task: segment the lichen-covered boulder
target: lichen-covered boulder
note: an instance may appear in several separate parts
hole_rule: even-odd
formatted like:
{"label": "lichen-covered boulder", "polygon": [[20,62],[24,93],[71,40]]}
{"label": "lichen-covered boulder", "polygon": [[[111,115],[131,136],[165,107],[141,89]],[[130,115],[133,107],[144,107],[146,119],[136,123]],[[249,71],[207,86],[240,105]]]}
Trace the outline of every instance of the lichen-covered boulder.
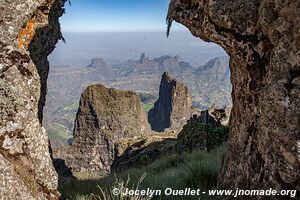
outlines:
{"label": "lichen-covered boulder", "polygon": [[46,82],[49,66],[47,57],[54,48],[57,42],[61,37],[60,28],[58,19],[63,13],[64,1],[58,0],[26,0],[22,1],[16,0],[11,0],[7,1],[1,1],[0,8],[0,116],[0,199],[59,199],[59,193],[57,192],[58,180],[57,175],[52,165],[48,147],[48,137],[41,123],[43,107],[45,101],[46,89]]}

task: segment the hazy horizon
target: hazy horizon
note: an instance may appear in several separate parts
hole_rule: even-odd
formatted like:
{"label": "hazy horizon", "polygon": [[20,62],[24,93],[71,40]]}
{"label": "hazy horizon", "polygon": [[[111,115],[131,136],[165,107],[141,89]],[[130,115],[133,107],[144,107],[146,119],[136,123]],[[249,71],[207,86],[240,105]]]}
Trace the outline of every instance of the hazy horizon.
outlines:
{"label": "hazy horizon", "polygon": [[117,63],[126,61],[130,59],[137,60],[143,52],[151,58],[159,57],[163,55],[169,55],[173,56],[178,55],[191,64],[197,66],[205,63],[214,57],[226,55],[226,52],[219,46],[213,43],[207,43],[198,38],[194,37],[189,31],[172,31],[168,39],[165,31],[160,31],[156,32],[97,32],[83,33],[65,32],[63,35],[67,43],[59,42],[56,48],[49,57],[50,64],[51,66],[60,65],[70,65],[85,66],[89,64],[92,58],[103,58],[109,63]]}

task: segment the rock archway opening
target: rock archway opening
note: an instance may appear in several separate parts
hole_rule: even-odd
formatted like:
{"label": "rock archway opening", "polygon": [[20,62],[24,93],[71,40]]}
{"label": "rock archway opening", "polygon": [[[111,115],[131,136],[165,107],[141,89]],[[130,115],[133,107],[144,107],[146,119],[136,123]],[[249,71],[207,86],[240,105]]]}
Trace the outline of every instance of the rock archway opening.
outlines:
{"label": "rock archway opening", "polygon": [[[229,57],[222,48],[212,43],[207,43],[194,36],[184,27],[176,25],[168,39],[166,35],[165,10],[163,19],[159,22],[163,24],[163,30],[155,31],[146,30],[142,31],[82,32],[64,32],[65,43],[59,43],[49,59],[51,66],[48,81],[48,87],[47,100],[44,115],[44,124],[51,140],[53,153],[57,161],[55,165],[60,169],[64,169],[63,159],[77,173],[88,173],[102,170],[106,172],[111,171],[111,167],[119,171],[129,168],[152,163],[167,151],[176,154],[178,149],[176,138],[184,125],[190,120],[189,126],[194,127],[201,123],[220,123],[209,117],[213,110],[207,114],[200,112],[211,108],[231,108],[231,85],[230,80]],[[190,152],[194,149],[211,150],[215,145],[207,143],[207,136],[201,136],[203,130],[214,130],[214,128],[204,126],[192,134],[200,133],[200,142],[187,140],[189,131],[185,130],[181,135],[180,152]],[[135,104],[135,111],[131,110],[131,102],[136,102],[136,96],[123,93],[118,90],[131,90],[139,97],[142,111],[139,104]],[[228,121],[229,110],[219,113],[213,113],[221,120]],[[120,142],[116,148],[116,138],[128,139],[135,138],[131,141]],[[220,128],[220,132],[228,132],[227,128]],[[142,149],[146,149],[144,154],[138,154]],[[225,136],[218,143],[223,144]],[[203,117],[193,118],[193,114]],[[123,109],[123,113],[119,113],[118,109]],[[112,98],[108,97],[107,93],[112,94]],[[110,130],[112,137],[107,135]],[[114,160],[115,156],[119,158]]]}
{"label": "rock archway opening", "polygon": [[[230,71],[220,58],[198,64],[192,60],[203,60],[199,50],[205,46],[204,56],[211,55],[210,50],[215,48],[192,37],[185,32],[172,32],[169,46],[160,40],[159,33],[133,33],[128,30],[119,34],[113,33],[104,33],[99,37],[96,32],[82,36],[77,33],[65,37],[68,43],[74,39],[73,48],[57,47],[77,60],[82,58],[75,49],[84,49],[84,54],[89,62],[75,64],[69,61],[65,64],[56,64],[52,66],[48,84],[47,105],[43,115],[49,66],[46,58],[61,37],[58,20],[63,13],[63,1],[35,1],[27,0],[23,3],[15,2],[4,2],[1,6],[1,30],[5,30],[5,34],[1,34],[1,68],[0,91],[1,95],[0,138],[0,168],[6,174],[0,174],[0,178],[5,185],[0,187],[0,194],[10,199],[19,198],[19,194],[28,199],[57,199],[59,195],[56,190],[58,180],[53,168],[48,150],[48,139],[43,124],[48,130],[50,139],[60,138],[66,141],[72,130],[75,111],[77,115],[74,130],[79,136],[75,147],[80,154],[73,155],[70,150],[71,165],[75,159],[87,161],[84,166],[75,162],[78,171],[85,172],[90,165],[98,169],[103,169],[103,165],[110,164],[118,171],[134,164],[139,167],[153,163],[157,155],[165,155],[175,149],[179,152],[179,157],[170,157],[158,161],[169,169],[174,165],[183,170],[190,169],[179,162],[198,161],[191,153],[182,158],[181,146],[175,138],[161,138],[161,132],[151,136],[143,134],[137,136],[135,140],[116,143],[111,138],[118,138],[121,133],[128,137],[137,130],[146,130],[145,111],[153,106],[160,114],[166,110],[160,108],[167,102],[173,106],[167,111],[174,110],[183,105],[190,105],[189,98],[193,95],[194,106],[202,108],[208,105],[197,104],[197,96],[203,102],[212,100],[208,97],[198,96],[192,91],[206,91],[212,93],[219,85],[222,89],[216,93],[226,92],[228,76],[231,70],[232,95],[233,105],[230,126],[229,147],[224,160],[219,182],[220,187],[230,189],[242,186],[248,189],[266,189],[270,188],[299,190],[299,117],[299,67],[300,63],[299,48],[299,5],[297,1],[285,2],[279,1],[259,2],[255,0],[230,2],[221,0],[212,2],[173,0],[169,2],[168,23],[176,21],[186,26],[194,36],[213,42],[224,48],[230,57]],[[186,128],[191,127],[200,120],[206,123],[212,120],[206,111],[200,118],[194,117],[187,123]],[[102,36],[101,45],[106,47],[105,51],[90,49],[86,44]],[[190,174],[184,183],[197,184],[194,174]],[[78,105],[70,100],[75,95],[77,99],[86,86]],[[177,118],[181,113],[177,115],[167,114],[170,119],[180,121],[182,117]],[[163,94],[170,92],[171,98],[166,98],[158,92],[159,84]],[[208,137],[209,127],[204,126],[199,129]],[[151,165],[152,178],[156,176],[157,166]],[[109,154],[99,154],[98,147],[106,149]],[[206,141],[204,149],[208,147],[208,138],[202,137],[200,141]],[[204,82],[197,81],[202,72],[206,72],[203,76]],[[54,150],[53,154],[60,155],[66,151]],[[58,162],[56,167],[63,167],[65,162]],[[165,71],[173,74],[178,81],[170,77]],[[107,86],[99,85],[86,87],[99,82]],[[152,95],[150,87],[158,89]],[[141,119],[142,123],[136,124],[134,119]],[[166,130],[164,134],[173,134],[172,130]],[[191,96],[188,91],[189,83],[193,94]],[[120,89],[134,90],[136,92],[125,92]],[[62,61],[68,56],[63,56],[56,60]],[[126,48],[117,48],[121,42]],[[50,58],[50,66],[54,55],[59,52],[55,52]],[[120,159],[113,163],[114,155]],[[221,51],[217,51],[219,56],[225,54]],[[82,132],[86,138],[80,140]],[[160,152],[160,146],[166,147]],[[187,146],[188,151],[194,146]],[[106,87],[114,87],[119,89],[111,89]],[[159,81],[162,73],[163,80]],[[182,137],[183,141],[189,137]],[[79,43],[81,37],[83,42]]]}
{"label": "rock archway opening", "polygon": [[[193,101],[193,106],[200,110],[204,110],[214,106],[220,108],[231,107],[231,86],[230,79],[229,58],[223,49],[211,43],[207,43],[191,35],[186,28],[176,25],[170,37],[166,38],[165,11],[160,22],[164,29],[157,31],[137,31],[133,30],[129,31],[116,30],[92,32],[75,32],[65,31],[64,36],[66,43],[60,42],[49,58],[51,67],[48,82],[48,88],[47,101],[44,114],[44,124],[50,137],[53,142],[53,146],[72,141],[73,129],[80,96],[88,85],[99,83],[119,89],[135,91],[140,97],[146,112],[152,108],[159,95],[159,88],[162,74],[166,72],[187,86],[191,93]],[[66,19],[63,20],[62,29],[64,30],[64,20],[67,27],[71,23],[67,16],[76,5],[75,1],[67,12]],[[119,26],[112,22],[112,26]]]}

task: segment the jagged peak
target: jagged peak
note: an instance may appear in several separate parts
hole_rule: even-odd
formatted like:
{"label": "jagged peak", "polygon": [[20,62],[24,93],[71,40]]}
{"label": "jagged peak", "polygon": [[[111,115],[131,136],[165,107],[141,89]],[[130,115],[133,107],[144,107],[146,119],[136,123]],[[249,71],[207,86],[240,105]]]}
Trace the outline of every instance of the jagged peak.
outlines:
{"label": "jagged peak", "polygon": [[175,80],[175,78],[168,72],[164,72],[162,75],[162,79],[160,80],[169,82]]}

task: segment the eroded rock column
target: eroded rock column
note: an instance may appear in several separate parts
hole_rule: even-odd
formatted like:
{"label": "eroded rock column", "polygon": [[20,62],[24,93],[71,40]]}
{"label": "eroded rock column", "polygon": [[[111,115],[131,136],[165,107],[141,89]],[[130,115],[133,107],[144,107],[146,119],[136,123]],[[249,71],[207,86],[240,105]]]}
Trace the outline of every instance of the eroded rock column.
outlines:
{"label": "eroded rock column", "polygon": [[230,132],[229,147],[227,151],[220,176],[220,186],[224,188],[241,188],[266,189],[271,187],[277,189],[300,189],[300,66],[300,2],[295,0],[286,1],[282,0],[259,1],[255,0],[238,0],[234,1],[220,0],[172,0],[169,7],[168,20],[169,25],[174,20],[188,27],[193,34],[208,42],[214,42],[222,46],[230,56],[231,80],[233,87],[232,95],[233,101],[233,106],[230,123]]}

